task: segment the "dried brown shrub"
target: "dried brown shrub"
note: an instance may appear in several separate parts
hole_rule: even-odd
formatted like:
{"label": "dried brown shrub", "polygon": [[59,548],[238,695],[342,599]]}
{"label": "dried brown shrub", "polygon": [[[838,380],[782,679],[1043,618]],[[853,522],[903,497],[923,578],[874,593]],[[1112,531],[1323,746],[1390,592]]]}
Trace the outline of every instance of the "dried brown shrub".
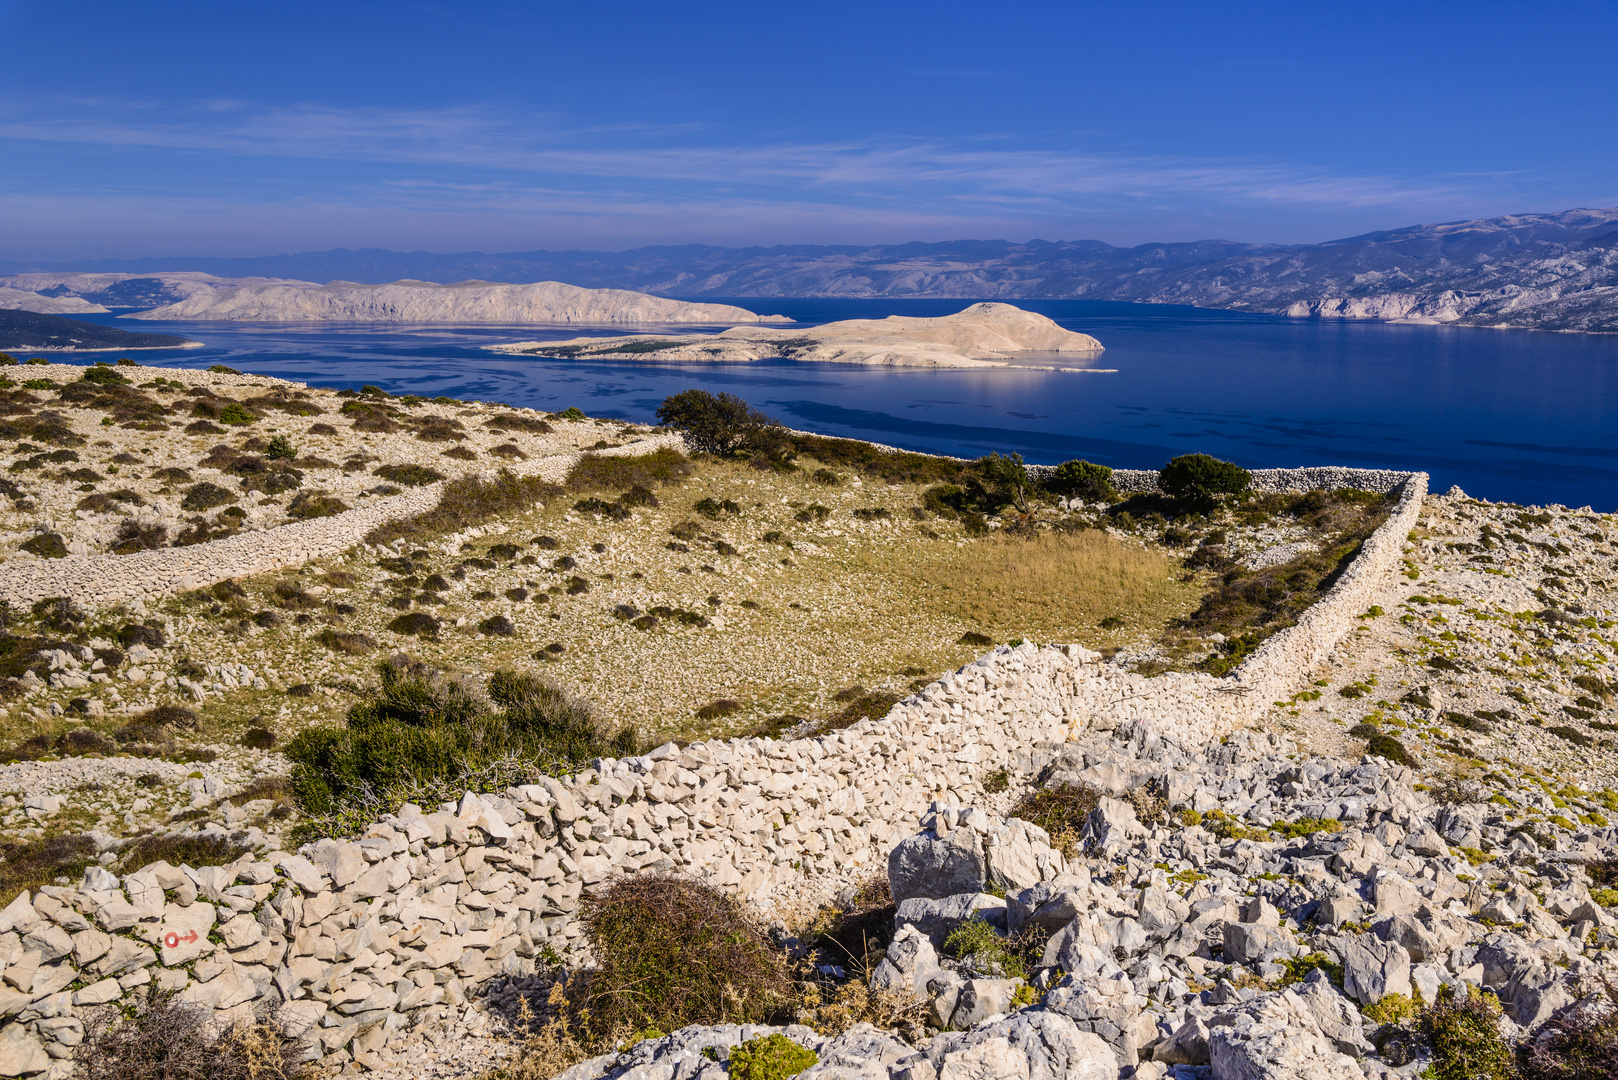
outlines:
{"label": "dried brown shrub", "polygon": [[213,1010],[177,1001],[174,992],[163,993],[151,987],[141,1007],[123,1015],[111,1007],[93,1016],[85,1028],[85,1038],[74,1052],[75,1076],[87,1080],[292,1080],[308,1075],[305,1041],[274,1020],[258,1019],[218,1033],[212,1019]]}
{"label": "dried brown shrub", "polygon": [[590,1023],[597,1031],[658,1029],[670,1032],[691,1024],[761,1023],[783,1018],[794,997],[785,957],[744,913],[739,901],[718,888],[690,879],[667,874],[648,873],[611,880],[584,903],[581,915],[599,966],[590,988]]}

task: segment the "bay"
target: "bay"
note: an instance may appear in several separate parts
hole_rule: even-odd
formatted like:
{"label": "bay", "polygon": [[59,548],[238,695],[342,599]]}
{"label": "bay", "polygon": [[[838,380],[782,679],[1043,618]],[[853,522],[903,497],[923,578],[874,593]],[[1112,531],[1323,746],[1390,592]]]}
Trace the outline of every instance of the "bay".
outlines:
{"label": "bay", "polygon": [[[1618,496],[1618,337],[1280,317],[1182,307],[1071,300],[1018,300],[1019,305],[1099,338],[1107,348],[1099,357],[1056,361],[1060,366],[1117,369],[1106,374],[1025,367],[961,371],[768,362],[719,365],[551,360],[490,354],[480,346],[503,341],[580,336],[577,328],[141,322],[90,317],[125,328],[178,333],[205,342],[205,348],[135,353],[142,364],[189,366],[223,363],[242,370],[333,387],[381,386],[392,392],[486,400],[553,410],[575,405],[594,415],[648,422],[662,398],[689,387],[736,393],[794,426],[919,450],[968,456],[1016,451],[1032,462],[1053,463],[1077,457],[1123,468],[1156,468],[1175,454],[1202,451],[1255,468],[1327,464],[1429,471],[1436,492],[1454,486],[1492,500],[1615,509]],[[814,324],[846,318],[949,314],[971,300],[704,298]]]}

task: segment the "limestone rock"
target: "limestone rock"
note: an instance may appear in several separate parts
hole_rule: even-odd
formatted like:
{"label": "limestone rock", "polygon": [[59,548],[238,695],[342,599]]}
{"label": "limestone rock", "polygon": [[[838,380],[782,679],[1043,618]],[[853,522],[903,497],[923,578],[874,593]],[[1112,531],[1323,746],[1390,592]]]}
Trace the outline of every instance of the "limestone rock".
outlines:
{"label": "limestone rock", "polygon": [[975,894],[982,891],[986,881],[987,865],[981,840],[975,829],[957,828],[941,839],[929,832],[910,837],[895,846],[888,858],[888,874],[893,897],[897,904],[914,897],[940,899],[965,893]]}

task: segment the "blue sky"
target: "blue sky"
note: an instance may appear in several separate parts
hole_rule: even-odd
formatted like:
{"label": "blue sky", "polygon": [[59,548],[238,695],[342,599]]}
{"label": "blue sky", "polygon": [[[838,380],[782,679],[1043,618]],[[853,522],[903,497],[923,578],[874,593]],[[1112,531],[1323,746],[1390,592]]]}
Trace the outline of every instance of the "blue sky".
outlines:
{"label": "blue sky", "polygon": [[1618,203],[1618,0],[1547,3],[955,3],[503,3],[74,3],[0,0],[0,260],[255,254],[365,246],[442,251],[629,247],[658,243],[877,243],[964,238],[1315,241],[1421,222]]}

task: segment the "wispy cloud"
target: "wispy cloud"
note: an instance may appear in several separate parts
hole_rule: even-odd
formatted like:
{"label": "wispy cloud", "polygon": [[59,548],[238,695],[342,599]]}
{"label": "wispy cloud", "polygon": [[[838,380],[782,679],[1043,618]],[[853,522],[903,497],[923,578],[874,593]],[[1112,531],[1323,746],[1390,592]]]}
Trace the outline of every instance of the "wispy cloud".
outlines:
{"label": "wispy cloud", "polygon": [[985,138],[944,141],[901,136],[839,142],[764,141],[750,146],[709,143],[699,126],[580,125],[561,117],[486,105],[433,109],[337,108],[317,105],[265,106],[235,101],[164,102],[60,98],[47,101],[0,100],[0,139],[110,147],[121,146],[288,158],[496,171],[512,184],[539,177],[621,183],[642,192],[654,185],[703,187],[718,200],[774,189],[875,205],[924,197],[946,203],[975,202],[1034,215],[1067,213],[1094,199],[1134,200],[1196,196],[1314,206],[1403,206],[1444,203],[1468,194],[1474,185],[1469,177],[1425,179],[1372,175],[1345,175],[1285,162],[1124,154],[1079,146]]}

